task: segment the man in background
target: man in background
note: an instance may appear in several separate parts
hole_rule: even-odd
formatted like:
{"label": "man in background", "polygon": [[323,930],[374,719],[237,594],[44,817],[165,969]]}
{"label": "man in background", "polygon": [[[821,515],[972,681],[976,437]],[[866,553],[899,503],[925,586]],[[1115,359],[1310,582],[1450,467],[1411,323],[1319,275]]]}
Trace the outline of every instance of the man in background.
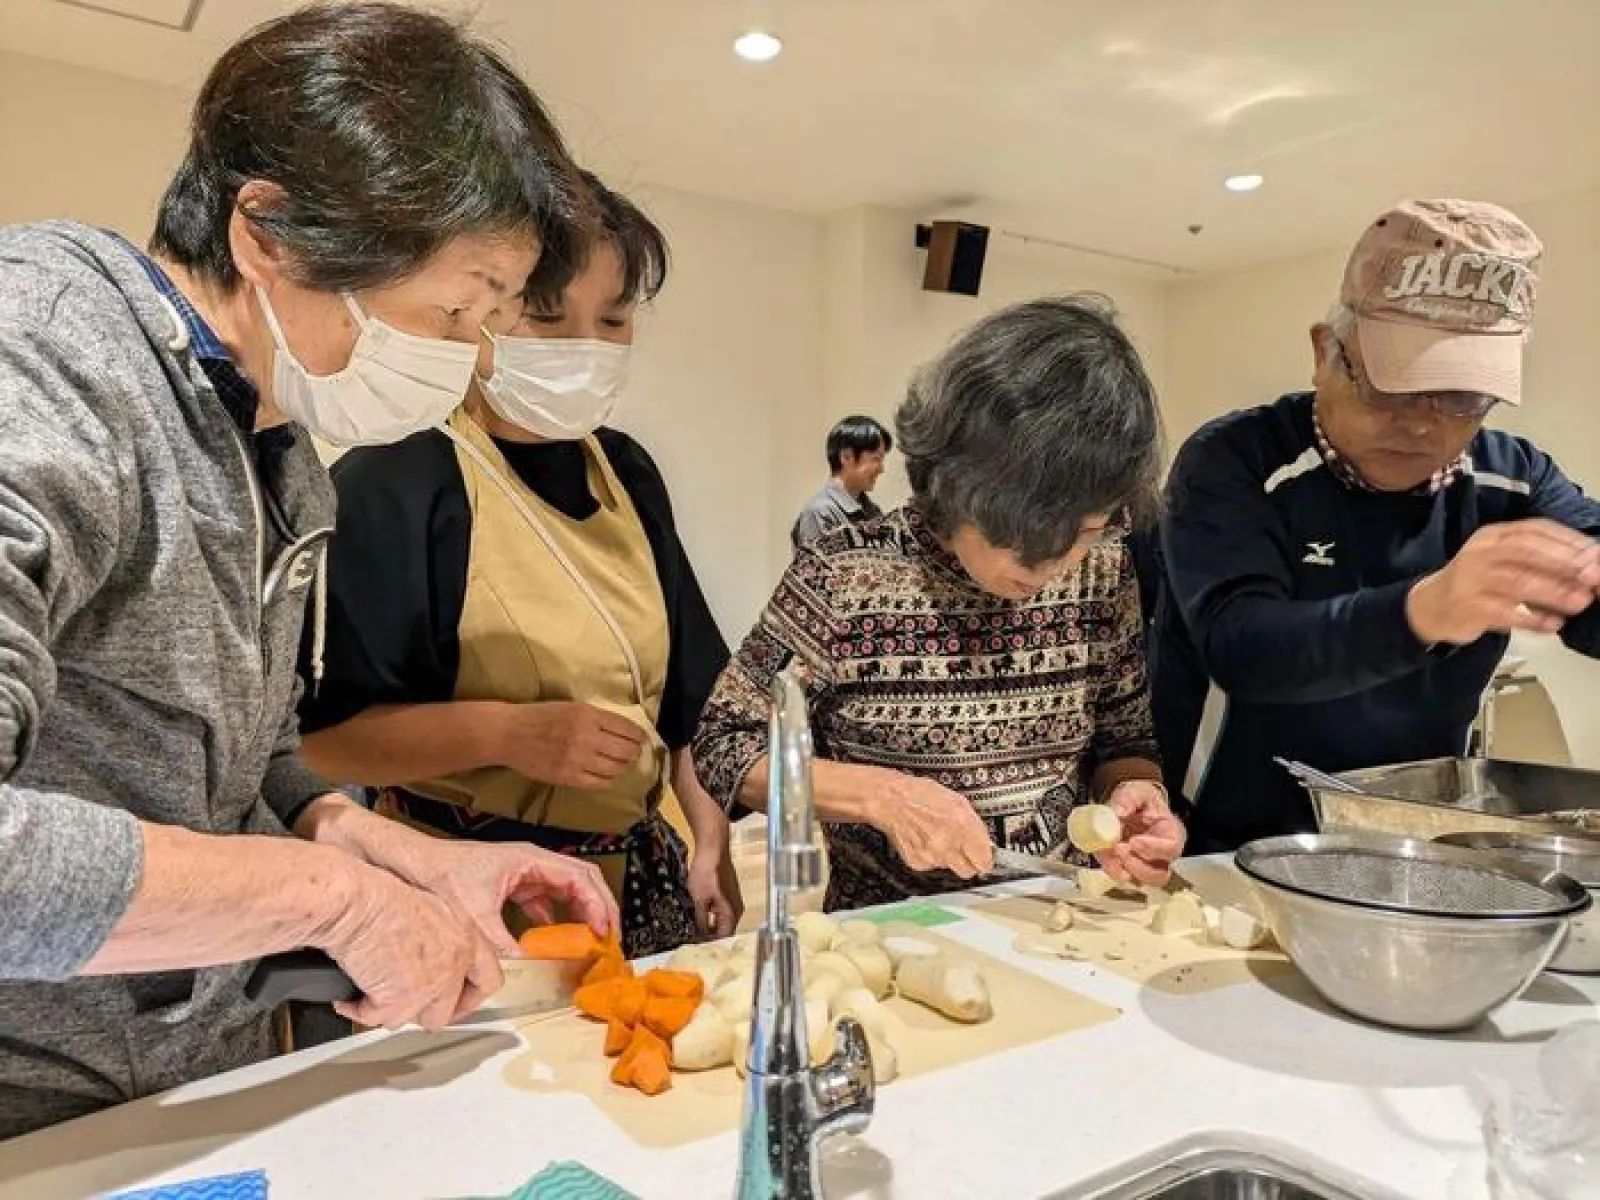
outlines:
{"label": "man in background", "polygon": [[887,429],[870,417],[857,415],[844,418],[829,432],[826,447],[831,476],[828,484],[804,506],[791,532],[793,546],[798,549],[833,529],[852,523],[875,519],[883,514],[868,495],[884,471],[886,457],[893,447],[893,437]]}
{"label": "man in background", "polygon": [[[1532,321],[1542,246],[1516,216],[1491,204],[1453,199],[1406,201],[1371,223],[1351,254],[1337,307],[1311,331],[1315,390],[1220,418],[1193,435],[1173,465],[1160,547],[1163,575],[1152,649],[1153,711],[1168,775],[1194,800],[1189,847],[1200,853],[1230,849],[1255,838],[1314,828],[1309,799],[1273,758],[1296,759],[1329,772],[1463,754],[1479,700],[1515,629],[1558,634],[1571,649],[1600,658],[1600,511],[1543,451],[1523,439],[1482,427],[1496,406],[1521,404],[1523,344]],[[1221,711],[1215,735],[1201,732],[1202,709]]]}

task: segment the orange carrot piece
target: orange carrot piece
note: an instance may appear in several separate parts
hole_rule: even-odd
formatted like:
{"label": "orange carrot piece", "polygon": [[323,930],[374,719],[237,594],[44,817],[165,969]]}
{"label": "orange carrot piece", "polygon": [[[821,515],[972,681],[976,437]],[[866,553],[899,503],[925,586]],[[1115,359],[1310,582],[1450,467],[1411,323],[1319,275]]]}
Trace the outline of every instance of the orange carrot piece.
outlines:
{"label": "orange carrot piece", "polygon": [[611,1071],[612,1081],[622,1086],[634,1087],[647,1095],[656,1095],[670,1087],[670,1070],[671,1054],[669,1044],[648,1029],[641,1026],[633,1031],[632,1038]]}
{"label": "orange carrot piece", "polygon": [[582,982],[585,986],[612,980],[632,978],[634,974],[632,966],[619,955],[615,956],[603,951],[583,977]]}
{"label": "orange carrot piece", "polygon": [[610,981],[618,987],[612,1013],[616,1018],[631,1027],[638,1027],[646,1004],[649,997],[646,985],[641,979],[630,979]]}
{"label": "orange carrot piece", "polygon": [[519,946],[525,955],[532,959],[550,961],[585,961],[600,953],[602,946],[600,939],[584,924],[568,923],[533,927],[524,932],[518,940]]}
{"label": "orange carrot piece", "polygon": [[652,1047],[642,1051],[632,1066],[631,1077],[632,1086],[647,1096],[655,1096],[670,1089],[672,1085],[669,1058],[665,1050]]}
{"label": "orange carrot piece", "polygon": [[598,1021],[609,1021],[614,1018],[625,986],[636,981],[615,979],[579,987],[574,996],[574,1004],[584,1015]]}
{"label": "orange carrot piece", "polygon": [[669,1042],[691,1022],[699,1006],[697,1002],[681,998],[656,996],[650,998],[645,1005],[641,1020],[642,1026],[664,1040]]}
{"label": "orange carrot piece", "polygon": [[608,1024],[604,1047],[604,1052],[607,1057],[615,1057],[623,1053],[631,1042],[633,1037],[633,1029],[613,1017]]}
{"label": "orange carrot piece", "polygon": [[686,999],[698,1004],[704,997],[704,980],[700,974],[656,969],[647,973],[645,981],[651,996],[674,999]]}

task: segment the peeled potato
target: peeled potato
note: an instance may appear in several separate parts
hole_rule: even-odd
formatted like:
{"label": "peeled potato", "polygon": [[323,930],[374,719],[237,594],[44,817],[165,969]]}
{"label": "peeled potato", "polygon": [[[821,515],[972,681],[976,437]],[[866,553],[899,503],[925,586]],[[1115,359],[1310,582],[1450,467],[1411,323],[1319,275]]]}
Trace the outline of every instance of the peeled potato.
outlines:
{"label": "peeled potato", "polygon": [[896,982],[902,995],[937,1011],[954,1020],[969,1023],[988,1021],[994,1014],[986,979],[974,964],[941,954],[904,959],[897,973]]}
{"label": "peeled potato", "polygon": [[893,982],[894,968],[887,951],[879,944],[856,942],[846,944],[833,952],[847,959],[858,971],[862,982],[871,993],[878,997],[887,996]]}
{"label": "peeled potato", "polygon": [[814,954],[819,954],[829,950],[839,926],[833,919],[821,913],[810,912],[799,914],[793,921],[803,952]]}
{"label": "peeled potato", "polygon": [[849,1017],[858,1021],[870,1037],[892,1040],[894,1025],[891,1014],[871,992],[864,988],[856,988],[841,992],[834,998],[830,1007],[830,1016],[835,1023],[842,1018]]}
{"label": "peeled potato", "polygon": [[1247,950],[1258,948],[1267,941],[1268,927],[1253,913],[1246,909],[1235,905],[1228,905],[1222,909],[1220,917],[1220,929],[1223,941],[1232,949]]}
{"label": "peeled potato", "polygon": [[804,961],[803,973],[808,978],[821,973],[831,973],[836,975],[851,987],[863,986],[865,981],[861,971],[849,957],[839,951],[826,951],[811,956]]}
{"label": "peeled potato", "polygon": [[1183,891],[1173,895],[1157,908],[1152,918],[1151,931],[1166,936],[1186,936],[1204,928],[1203,904],[1193,892]]}
{"label": "peeled potato", "polygon": [[754,973],[745,972],[737,974],[726,980],[708,997],[708,1003],[715,1008],[724,1019],[732,1023],[749,1020],[753,1005]]}
{"label": "peeled potato", "polygon": [[751,1025],[748,1020],[733,1025],[733,1060],[736,1071],[741,1078],[747,1075],[751,1036]]}
{"label": "peeled potato", "polygon": [[805,987],[805,996],[807,1000],[818,999],[831,1003],[835,996],[847,989],[847,982],[834,972],[824,970],[807,975]]}
{"label": "peeled potato", "polygon": [[1043,922],[1043,928],[1049,932],[1063,932],[1071,928],[1075,921],[1075,909],[1067,902],[1056,902],[1048,912]]}
{"label": "peeled potato", "polygon": [[727,1065],[733,1061],[734,1043],[734,1029],[712,1004],[702,1003],[689,1024],[672,1039],[672,1065],[674,1069],[689,1071],[708,1070]]}
{"label": "peeled potato", "polygon": [[1123,833],[1121,819],[1110,806],[1101,804],[1088,804],[1071,809],[1068,819],[1068,838],[1076,848],[1086,854],[1099,854],[1117,845],[1122,839]]}
{"label": "peeled potato", "polygon": [[1103,897],[1118,887],[1117,883],[1103,870],[1088,868],[1079,868],[1077,875],[1077,883],[1080,894],[1092,898]]}
{"label": "peeled potato", "polygon": [[818,999],[806,999],[805,1008],[808,1046],[812,1065],[817,1065],[827,1060],[832,1053],[834,1044],[833,1024],[829,1017],[829,1002]]}
{"label": "peeled potato", "polygon": [[906,958],[933,956],[939,952],[938,947],[926,940],[904,935],[896,935],[885,938],[883,944],[893,966],[897,971]]}
{"label": "peeled potato", "polygon": [[848,945],[856,944],[881,945],[883,941],[882,929],[876,922],[858,919],[840,922],[829,948],[839,950]]}

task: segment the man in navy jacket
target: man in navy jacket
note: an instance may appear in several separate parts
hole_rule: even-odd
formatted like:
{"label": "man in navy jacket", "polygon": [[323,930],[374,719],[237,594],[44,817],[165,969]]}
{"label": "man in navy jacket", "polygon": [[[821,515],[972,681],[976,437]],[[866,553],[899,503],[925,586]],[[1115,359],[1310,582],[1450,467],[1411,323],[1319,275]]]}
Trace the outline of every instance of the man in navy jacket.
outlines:
{"label": "man in navy jacket", "polygon": [[[1349,259],[1338,307],[1312,333],[1315,390],[1215,420],[1191,437],[1174,463],[1160,545],[1165,570],[1151,650],[1155,716],[1170,778],[1189,781],[1192,850],[1230,849],[1254,838],[1315,828],[1308,798],[1271,759],[1282,755],[1330,771],[1462,753],[1481,697],[1513,629],[1555,633],[1579,652],[1600,657],[1600,511],[1545,453],[1526,441],[1482,426],[1496,404],[1520,404],[1522,349],[1533,311],[1542,244],[1516,216],[1493,205],[1459,200],[1405,201],[1369,226]],[[1208,683],[1222,695],[1220,727],[1203,763],[1194,752]]]}

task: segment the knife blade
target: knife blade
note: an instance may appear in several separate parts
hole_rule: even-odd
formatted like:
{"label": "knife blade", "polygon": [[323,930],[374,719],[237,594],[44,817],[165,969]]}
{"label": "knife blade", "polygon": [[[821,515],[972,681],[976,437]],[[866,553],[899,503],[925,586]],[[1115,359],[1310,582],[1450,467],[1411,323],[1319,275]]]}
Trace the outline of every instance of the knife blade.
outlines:
{"label": "knife blade", "polygon": [[993,852],[995,868],[1009,872],[1032,876],[1045,875],[1063,879],[1076,883],[1078,876],[1078,868],[1068,864],[995,846]]}
{"label": "knife blade", "polygon": [[[326,953],[312,949],[300,949],[261,958],[246,981],[244,991],[248,1000],[270,1009],[290,1000],[311,1003],[351,1002],[361,999],[362,992],[348,974]],[[523,960],[501,960],[507,982],[500,992],[486,1000],[482,1007],[452,1023],[451,1028],[511,1019],[570,1007],[572,992],[583,964],[565,965],[572,978],[564,983],[549,978],[528,980],[524,969],[529,965]],[[514,997],[519,989],[530,994],[526,1001],[507,1003],[502,998],[510,994]]]}

